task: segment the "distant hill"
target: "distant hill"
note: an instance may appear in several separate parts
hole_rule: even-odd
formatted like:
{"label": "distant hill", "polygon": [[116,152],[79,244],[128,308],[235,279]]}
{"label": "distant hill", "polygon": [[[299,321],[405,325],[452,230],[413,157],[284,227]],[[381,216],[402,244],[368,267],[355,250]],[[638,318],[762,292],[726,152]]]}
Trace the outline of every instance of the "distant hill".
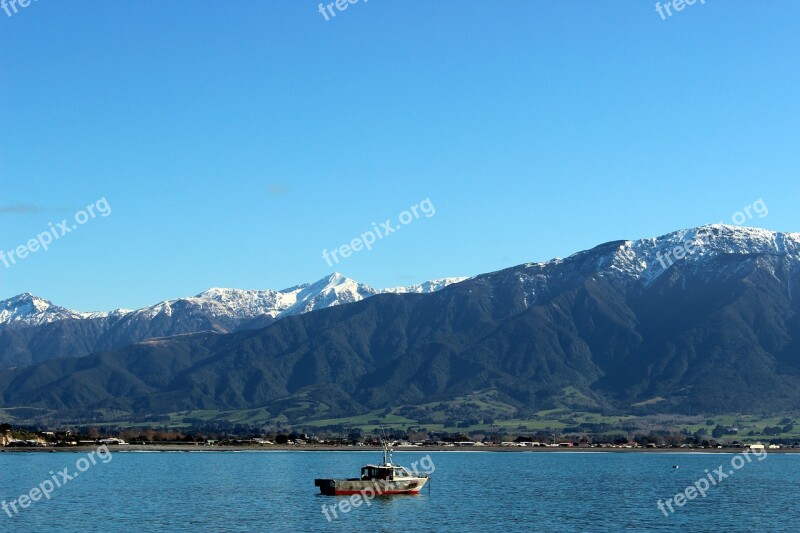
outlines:
{"label": "distant hill", "polygon": [[[444,401],[486,392],[520,413],[563,406],[623,413],[665,413],[782,412],[800,408],[800,303],[793,296],[800,294],[800,235],[717,225],[675,232],[658,238],[611,242],[560,260],[522,265],[473,278],[428,294],[380,294],[364,300],[283,318],[261,329],[227,334],[201,334],[144,342],[117,351],[70,359],[53,360],[28,367],[0,372],[0,406],[38,407],[69,414],[114,410],[120,418],[199,409],[246,409],[260,407],[294,421],[350,416],[381,408]],[[677,246],[692,249],[692,254],[675,253]]]}

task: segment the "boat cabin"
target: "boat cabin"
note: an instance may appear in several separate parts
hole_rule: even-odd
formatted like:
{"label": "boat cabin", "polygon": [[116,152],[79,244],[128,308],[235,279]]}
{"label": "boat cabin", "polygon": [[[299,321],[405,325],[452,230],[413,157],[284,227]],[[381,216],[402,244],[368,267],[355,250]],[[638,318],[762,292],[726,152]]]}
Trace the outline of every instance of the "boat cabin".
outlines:
{"label": "boat cabin", "polygon": [[386,465],[376,466],[378,465],[367,465],[361,468],[361,480],[393,480],[409,478],[415,478],[406,468],[400,466]]}

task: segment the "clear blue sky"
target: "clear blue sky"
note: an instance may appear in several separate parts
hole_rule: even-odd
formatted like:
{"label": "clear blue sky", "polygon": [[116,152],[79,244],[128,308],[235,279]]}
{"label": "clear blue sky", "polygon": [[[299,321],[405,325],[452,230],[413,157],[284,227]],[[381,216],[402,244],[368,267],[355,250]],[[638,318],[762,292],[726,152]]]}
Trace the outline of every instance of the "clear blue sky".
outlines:
{"label": "clear blue sky", "polygon": [[[453,2],[362,0],[326,23],[313,1],[36,1],[10,16],[0,11],[0,247],[9,252],[90,203],[106,197],[112,214],[94,219],[7,269],[0,262],[0,299],[29,291],[68,307],[84,310],[137,307],[215,287],[282,288],[320,278],[334,270],[377,287],[402,285],[442,276],[471,275],[572,253],[611,240],[654,236],[681,228],[730,219],[736,211],[763,197],[770,214],[746,224],[782,231],[800,231],[800,2],[705,0],[662,20],[650,1],[555,1]],[[322,255],[428,197],[436,208],[435,216],[417,220],[330,268]]]}

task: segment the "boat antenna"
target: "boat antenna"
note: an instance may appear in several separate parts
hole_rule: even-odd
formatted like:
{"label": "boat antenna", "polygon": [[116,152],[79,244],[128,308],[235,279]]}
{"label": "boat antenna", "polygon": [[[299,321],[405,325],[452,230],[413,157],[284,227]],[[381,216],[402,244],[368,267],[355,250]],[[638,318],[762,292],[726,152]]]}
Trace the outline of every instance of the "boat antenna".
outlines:
{"label": "boat antenna", "polygon": [[[392,456],[392,449],[388,444],[388,440],[386,437],[386,433],[383,424],[380,425],[381,433],[381,440],[383,451],[383,464],[385,465],[392,464],[393,459]],[[388,455],[388,462],[387,459],[387,453]]]}

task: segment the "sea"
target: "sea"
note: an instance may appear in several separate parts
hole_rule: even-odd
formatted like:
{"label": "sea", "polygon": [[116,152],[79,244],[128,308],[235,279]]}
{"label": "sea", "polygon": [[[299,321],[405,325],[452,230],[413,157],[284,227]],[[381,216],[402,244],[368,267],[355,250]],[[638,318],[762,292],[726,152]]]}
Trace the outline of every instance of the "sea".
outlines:
{"label": "sea", "polygon": [[30,453],[0,453],[0,531],[21,532],[166,532],[189,531],[240,532],[314,531],[381,532],[515,531],[558,532],[682,531],[703,532],[800,532],[800,454],[764,454],[592,452],[395,451],[393,463],[432,473],[430,482],[418,496],[322,496],[314,485],[315,477],[354,478],[362,465],[381,461],[380,451],[126,452],[120,447],[89,457],[86,452]]}

